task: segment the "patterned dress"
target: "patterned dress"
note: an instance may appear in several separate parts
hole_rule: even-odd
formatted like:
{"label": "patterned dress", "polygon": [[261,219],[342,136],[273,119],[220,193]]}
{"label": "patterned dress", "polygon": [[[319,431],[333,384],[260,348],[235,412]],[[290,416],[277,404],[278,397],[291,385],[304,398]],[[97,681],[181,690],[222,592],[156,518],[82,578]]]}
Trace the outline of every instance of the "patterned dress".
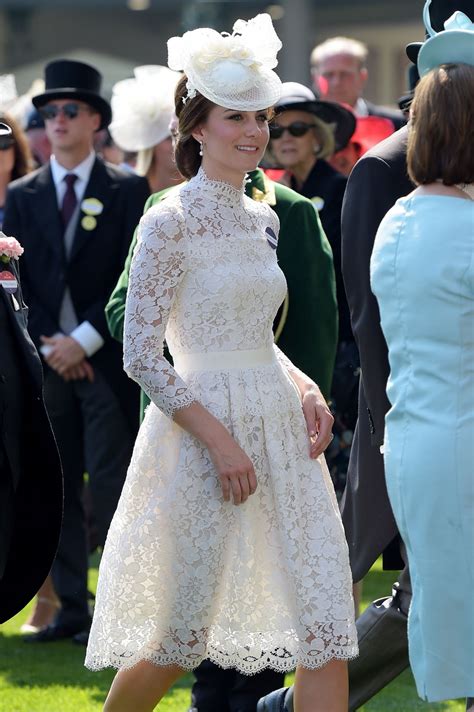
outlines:
{"label": "patterned dress", "polygon": [[[334,492],[324,459],[310,460],[308,436],[298,392],[287,371],[291,364],[273,344],[272,320],[286,292],[286,283],[275,256],[279,220],[269,206],[254,201],[229,184],[209,179],[201,168],[197,176],[175,190],[143,216],[132,266],[125,318],[124,367],[152,399],[137,439],[123,494],[111,526],[101,562],[95,612],[85,664],[92,669],[131,666],[144,659],[163,665],[174,663],[191,670],[205,658],[250,674],[267,667],[285,672],[299,664],[316,669],[333,658],[352,658],[357,652],[348,552]],[[171,419],[174,412],[198,400],[225,425],[253,462],[258,480],[257,492],[239,507],[223,500],[219,479],[206,448]],[[165,336],[175,364],[172,368],[161,353]]]}

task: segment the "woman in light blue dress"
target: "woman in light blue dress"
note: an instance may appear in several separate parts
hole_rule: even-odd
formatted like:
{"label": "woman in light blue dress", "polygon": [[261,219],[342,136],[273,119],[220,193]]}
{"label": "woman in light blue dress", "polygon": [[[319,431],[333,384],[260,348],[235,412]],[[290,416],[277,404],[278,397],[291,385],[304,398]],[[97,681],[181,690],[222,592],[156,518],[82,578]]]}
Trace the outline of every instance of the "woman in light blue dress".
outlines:
{"label": "woman in light blue dress", "polygon": [[387,487],[398,526],[407,548],[414,592],[408,622],[410,661],[420,697],[430,701],[474,696],[474,480],[474,204],[471,191],[474,180],[474,155],[472,129],[474,122],[474,67],[463,64],[451,64],[436,68],[422,78],[415,95],[408,149],[408,174],[419,187],[396,203],[379,226],[371,262],[371,284],[380,306],[381,322],[388,346],[391,371],[387,392],[392,407],[387,414],[384,453]]}

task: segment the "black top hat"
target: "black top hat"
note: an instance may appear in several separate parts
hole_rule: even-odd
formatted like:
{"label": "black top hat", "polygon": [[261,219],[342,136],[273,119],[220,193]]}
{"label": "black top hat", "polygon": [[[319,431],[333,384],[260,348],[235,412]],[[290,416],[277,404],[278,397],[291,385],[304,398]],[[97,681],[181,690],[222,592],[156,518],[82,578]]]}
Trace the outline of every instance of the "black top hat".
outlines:
{"label": "black top hat", "polygon": [[104,128],[110,123],[112,115],[110,104],[100,95],[102,76],[93,66],[78,61],[61,59],[49,62],[45,69],[45,92],[32,98],[35,107],[39,109],[51,100],[68,98],[83,101],[91,106],[99,112],[102,118],[99,130]]}
{"label": "black top hat", "polygon": [[398,106],[402,112],[407,112],[409,109],[414,96],[414,91],[418,82],[420,78],[416,64],[411,64],[408,68],[407,74],[408,82],[408,91],[398,99]]}
{"label": "black top hat", "polygon": [[2,122],[0,122],[0,136],[7,136],[12,134],[12,131],[10,127],[6,124]]}
{"label": "black top hat", "polygon": [[[474,15],[474,0],[432,0],[429,10],[432,29],[437,32],[444,31],[444,23],[454,12],[459,11],[463,12],[469,16]],[[406,45],[406,53],[408,57],[413,64],[417,64],[418,54],[423,44],[422,42],[414,42]]]}
{"label": "black top hat", "polygon": [[296,82],[283,82],[281,97],[275,106],[277,114],[286,110],[302,110],[313,114],[326,123],[334,125],[335,145],[335,152],[339,151],[347,145],[356,128],[356,119],[354,113],[340,104],[319,99],[309,88]]}

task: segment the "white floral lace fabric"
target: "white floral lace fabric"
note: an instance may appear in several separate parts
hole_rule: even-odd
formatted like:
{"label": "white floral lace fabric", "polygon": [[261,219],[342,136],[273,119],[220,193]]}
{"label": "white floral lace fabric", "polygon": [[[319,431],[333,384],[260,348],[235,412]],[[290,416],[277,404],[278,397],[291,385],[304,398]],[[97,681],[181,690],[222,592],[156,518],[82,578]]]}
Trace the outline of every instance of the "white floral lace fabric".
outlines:
{"label": "white floral lace fabric", "polygon": [[[298,664],[315,669],[333,658],[350,658],[358,654],[347,547],[330,477],[323,457],[316,461],[309,459],[308,439],[299,396],[286,368],[291,365],[277,347],[275,361],[249,368],[183,369],[178,373],[161,354],[165,336],[172,355],[273,349],[272,322],[287,286],[277,263],[273,237],[278,234],[278,219],[269,206],[251,200],[229,184],[209,180],[202,170],[189,183],[177,189],[144,216],[133,261],[127,302],[124,347],[125,368],[152,399],[139,433],[124,489],[108,537],[101,562],[95,612],[86,658],[87,668],[131,667],[144,658],[159,665],[175,663],[190,670],[206,658],[249,674],[265,668],[290,671]],[[220,485],[206,449],[168,416],[197,400],[222,421],[253,461],[258,481],[258,491],[239,507],[223,500]]]}

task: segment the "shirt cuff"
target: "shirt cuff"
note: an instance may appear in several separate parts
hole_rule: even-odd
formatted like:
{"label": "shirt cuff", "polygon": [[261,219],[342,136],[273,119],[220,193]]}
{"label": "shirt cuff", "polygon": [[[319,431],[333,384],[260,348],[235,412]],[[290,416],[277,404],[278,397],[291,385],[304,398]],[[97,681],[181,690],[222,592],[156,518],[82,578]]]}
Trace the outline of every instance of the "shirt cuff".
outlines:
{"label": "shirt cuff", "polygon": [[100,334],[88,321],[84,321],[71,332],[69,336],[76,340],[84,350],[89,358],[100,349],[104,344],[104,340]]}

